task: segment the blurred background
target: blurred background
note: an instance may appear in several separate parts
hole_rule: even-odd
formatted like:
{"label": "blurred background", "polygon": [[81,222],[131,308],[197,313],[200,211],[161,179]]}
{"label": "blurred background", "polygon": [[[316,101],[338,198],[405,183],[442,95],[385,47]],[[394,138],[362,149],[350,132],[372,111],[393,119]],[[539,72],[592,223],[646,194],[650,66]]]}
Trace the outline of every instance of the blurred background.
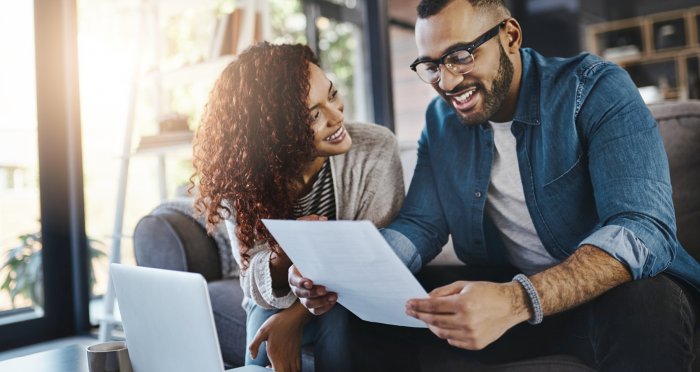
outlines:
{"label": "blurred background", "polygon": [[[33,1],[3,1],[0,16],[0,112],[4,116],[0,123],[0,350],[83,332],[94,331],[105,315],[105,295],[108,291],[107,269],[110,259],[133,264],[131,234],[137,221],[163,200],[186,197],[191,168],[191,142],[210,89],[220,71],[251,41],[264,39],[278,43],[308,43],[319,54],[322,65],[345,98],[348,120],[375,122],[393,129],[401,144],[414,144],[422,130],[424,107],[436,95],[407,68],[417,55],[413,34],[416,0],[37,0]],[[512,0],[506,2],[523,27],[525,44],[548,56],[570,56],[588,50],[625,67],[647,101],[700,99],[700,0]]]}

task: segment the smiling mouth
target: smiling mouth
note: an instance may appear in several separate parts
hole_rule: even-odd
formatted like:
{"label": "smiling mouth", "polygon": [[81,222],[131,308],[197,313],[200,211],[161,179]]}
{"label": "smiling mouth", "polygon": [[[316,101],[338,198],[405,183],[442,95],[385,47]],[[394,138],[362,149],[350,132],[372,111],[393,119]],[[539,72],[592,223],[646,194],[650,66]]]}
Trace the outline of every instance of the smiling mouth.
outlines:
{"label": "smiling mouth", "polygon": [[339,140],[343,138],[346,132],[344,126],[341,126],[340,128],[331,135],[325,138],[324,141],[330,142],[334,142]]}
{"label": "smiling mouth", "polygon": [[472,108],[476,103],[475,99],[478,91],[476,87],[471,87],[457,93],[446,93],[446,95],[452,102],[454,107],[459,110],[467,110]]}

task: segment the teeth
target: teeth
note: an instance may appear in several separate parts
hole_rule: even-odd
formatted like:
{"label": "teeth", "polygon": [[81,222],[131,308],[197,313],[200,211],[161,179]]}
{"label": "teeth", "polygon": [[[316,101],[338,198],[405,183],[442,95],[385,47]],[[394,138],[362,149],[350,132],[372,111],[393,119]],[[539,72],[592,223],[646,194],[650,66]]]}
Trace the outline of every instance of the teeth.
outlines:
{"label": "teeth", "polygon": [[344,127],[340,127],[335,133],[325,139],[327,141],[333,141],[339,138],[344,132]]}
{"label": "teeth", "polygon": [[469,90],[464,93],[453,97],[457,102],[462,103],[469,99],[473,94],[476,91],[474,90]]}

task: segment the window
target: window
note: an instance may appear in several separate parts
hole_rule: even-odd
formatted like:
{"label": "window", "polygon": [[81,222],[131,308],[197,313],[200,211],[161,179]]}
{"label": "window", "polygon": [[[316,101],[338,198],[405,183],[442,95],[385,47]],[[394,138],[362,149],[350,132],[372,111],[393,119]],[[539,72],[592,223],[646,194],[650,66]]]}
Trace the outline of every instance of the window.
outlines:
{"label": "window", "polygon": [[408,67],[418,55],[414,32],[414,24],[417,16],[415,6],[408,7],[402,1],[390,1],[388,10],[390,19],[389,34],[391,50],[391,63],[393,106],[395,121],[395,133],[401,145],[410,148],[414,148],[424,126],[425,111],[429,103],[437,94],[431,86],[421,81],[415,73]]}
{"label": "window", "polygon": [[0,124],[0,266],[0,323],[43,316],[43,273],[41,251],[41,231],[39,201],[36,95],[34,44],[34,8],[32,2],[8,2],[0,15],[0,39],[12,58],[0,58],[0,105],[4,118]]}
{"label": "window", "polygon": [[1,38],[8,51],[0,61],[0,106],[5,117],[0,126],[0,158],[2,162],[0,204],[0,248],[2,252],[0,303],[0,350],[75,334],[87,330],[87,271],[82,209],[82,187],[76,49],[74,0],[37,0],[33,2],[6,2],[0,17]]}

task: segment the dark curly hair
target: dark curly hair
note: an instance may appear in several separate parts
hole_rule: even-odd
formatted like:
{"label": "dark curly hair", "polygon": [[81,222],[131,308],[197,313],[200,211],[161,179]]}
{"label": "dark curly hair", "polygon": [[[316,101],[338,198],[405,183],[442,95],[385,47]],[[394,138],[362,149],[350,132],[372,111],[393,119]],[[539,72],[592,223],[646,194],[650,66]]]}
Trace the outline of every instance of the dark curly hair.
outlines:
{"label": "dark curly hair", "polygon": [[191,187],[199,186],[195,206],[198,212],[206,216],[209,232],[224,219],[234,216],[236,224],[236,236],[239,241],[243,267],[247,267],[249,257],[248,252],[256,242],[268,241],[273,250],[278,252],[277,244],[261,222],[263,218],[290,218],[294,200],[303,184],[302,170],[315,156],[311,118],[306,102],[310,87],[310,63],[318,65],[318,60],[309,47],[302,45],[278,45],[262,42],[248,48],[238,56],[237,60],[227,66],[213,87],[194,141],[194,173],[191,179]]}

